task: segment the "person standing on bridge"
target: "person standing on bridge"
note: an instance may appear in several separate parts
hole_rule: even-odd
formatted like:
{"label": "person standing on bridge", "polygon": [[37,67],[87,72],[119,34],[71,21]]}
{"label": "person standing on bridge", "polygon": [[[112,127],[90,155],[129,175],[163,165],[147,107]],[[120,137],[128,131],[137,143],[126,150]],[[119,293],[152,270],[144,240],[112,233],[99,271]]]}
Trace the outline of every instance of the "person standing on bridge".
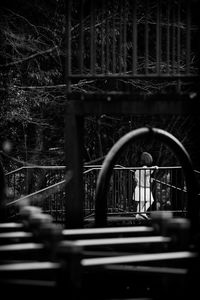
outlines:
{"label": "person standing on bridge", "polygon": [[[140,216],[144,218],[144,219],[148,219],[148,217],[146,214],[146,212],[153,203],[154,201],[153,195],[151,189],[151,174],[155,171],[151,169],[148,168],[152,166],[153,160],[151,154],[147,152],[143,152],[140,157],[140,166],[141,168],[135,171],[135,180],[136,186],[133,195],[133,200],[136,201],[137,205],[137,212],[141,214],[136,214],[136,218],[140,217]],[[159,169],[158,168],[157,166],[153,166],[155,169]]]}

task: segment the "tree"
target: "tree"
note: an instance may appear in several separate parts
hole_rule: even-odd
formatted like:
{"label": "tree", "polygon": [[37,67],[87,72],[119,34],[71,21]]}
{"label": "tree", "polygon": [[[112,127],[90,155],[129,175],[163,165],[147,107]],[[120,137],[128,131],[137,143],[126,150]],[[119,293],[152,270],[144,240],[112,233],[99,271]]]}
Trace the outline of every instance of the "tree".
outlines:
{"label": "tree", "polygon": [[[65,18],[64,1],[60,0],[42,1],[37,0],[33,1],[18,0],[13,3],[3,3],[1,8],[0,29],[1,35],[0,70],[1,112],[0,125],[2,129],[1,143],[9,138],[12,142],[13,148],[12,156],[23,162],[46,164],[64,164],[64,115],[66,98],[65,91],[64,63],[66,52],[64,43],[65,33]],[[85,162],[94,161],[101,162],[111,147],[122,135],[131,130],[145,125],[161,127],[175,135],[186,147],[197,165],[200,165],[198,157],[199,151],[194,141],[196,128],[199,128],[199,117],[187,116],[134,116],[130,114],[130,116],[115,116],[105,115],[96,117],[90,116],[85,121]],[[112,2],[108,1],[109,10],[97,10],[95,27],[96,33],[96,71],[101,73],[101,68],[106,68],[106,62],[110,70],[119,71],[117,66],[121,66],[123,72],[128,72],[133,45],[130,40],[131,28],[129,7],[127,6],[121,11],[117,1],[112,9]],[[152,81],[140,80],[120,80],[116,81],[88,80],[76,80],[72,84],[72,90],[80,93],[108,91],[114,89],[131,90],[151,95],[160,92],[164,87],[167,91],[174,88],[174,83]],[[163,164],[170,164],[173,160],[165,146],[154,143],[146,145],[144,140],[140,145],[131,147],[121,160],[122,163],[129,164],[137,162],[137,153],[147,147],[154,152],[154,156],[161,164],[161,154],[164,159]],[[72,36],[72,64],[73,72],[77,72],[79,64],[77,55],[79,46],[80,20],[78,16],[79,1],[74,1]],[[86,72],[90,62],[90,34],[91,28],[89,10],[85,7],[83,25],[85,38],[84,67]],[[138,26],[141,35],[145,33],[141,30],[145,25],[145,20],[142,14],[142,2],[139,3]],[[150,32],[154,32],[156,21],[151,6],[148,18]],[[148,67],[150,72],[155,68],[156,62],[154,55],[149,55]],[[120,41],[120,31],[127,26],[127,37]],[[140,55],[139,60],[140,71],[144,71],[144,56]],[[102,66],[101,46],[107,54]],[[114,41],[111,27],[114,19],[115,25]],[[7,169],[14,167],[18,164],[8,162]],[[138,52],[142,52],[144,45],[140,41]],[[110,46],[115,42],[116,47],[114,49]],[[185,68],[183,59],[180,67]],[[162,67],[167,68],[166,61]],[[195,55],[191,59],[195,63]],[[165,21],[162,26],[166,26]],[[141,36],[141,41],[145,39]],[[119,15],[123,12],[123,16]]]}
{"label": "tree", "polygon": [[[64,25],[64,16],[61,12],[63,5],[62,1],[35,1],[30,3],[26,1],[18,1],[13,4],[8,3],[2,7],[0,27],[1,35],[1,93],[2,91],[1,105],[3,109],[1,112],[1,126],[4,130],[1,136],[2,142],[9,137],[12,141],[13,145],[13,156],[17,157],[23,161],[28,161],[34,163],[41,162],[41,159],[48,160],[48,154],[38,157],[38,154],[45,153],[50,146],[54,146],[54,137],[56,145],[59,139],[63,140],[60,123],[61,117],[55,114],[55,105],[57,111],[61,111],[64,93],[64,84],[59,85],[63,78],[63,63],[62,44]],[[51,131],[52,137],[49,132],[46,138],[43,133]],[[50,111],[54,110],[54,114]]]}

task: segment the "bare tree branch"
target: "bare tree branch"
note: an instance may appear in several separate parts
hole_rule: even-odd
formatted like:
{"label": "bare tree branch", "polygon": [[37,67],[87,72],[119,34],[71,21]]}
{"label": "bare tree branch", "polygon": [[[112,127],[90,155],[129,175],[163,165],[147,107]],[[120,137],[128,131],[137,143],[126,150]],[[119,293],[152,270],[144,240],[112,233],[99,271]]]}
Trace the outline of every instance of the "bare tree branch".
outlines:
{"label": "bare tree branch", "polygon": [[39,56],[49,53],[51,53],[56,50],[58,50],[58,46],[55,46],[55,47],[42,51],[39,52],[29,56],[16,61],[1,65],[0,66],[1,67],[8,67],[16,65],[25,62],[23,61],[27,61]]}

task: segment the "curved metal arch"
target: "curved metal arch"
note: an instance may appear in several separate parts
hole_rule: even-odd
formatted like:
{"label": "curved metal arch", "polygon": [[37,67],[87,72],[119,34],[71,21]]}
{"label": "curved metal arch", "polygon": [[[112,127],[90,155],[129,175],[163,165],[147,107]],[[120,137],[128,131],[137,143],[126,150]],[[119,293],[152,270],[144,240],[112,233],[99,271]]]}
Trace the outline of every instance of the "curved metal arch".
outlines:
{"label": "curved metal arch", "polygon": [[177,158],[182,166],[185,177],[187,191],[188,201],[188,217],[191,221],[191,226],[194,230],[198,226],[199,220],[199,205],[197,199],[198,187],[195,175],[193,170],[192,163],[190,157],[188,153],[180,141],[171,134],[164,130],[157,128],[143,127],[132,131],[126,134],[115,143],[108,153],[103,163],[102,168],[99,174],[97,181],[96,193],[95,222],[95,227],[103,227],[107,225],[107,194],[110,180],[112,173],[113,168],[118,158],[128,144],[132,143],[139,139],[146,137],[155,138],[167,145],[174,153]]}

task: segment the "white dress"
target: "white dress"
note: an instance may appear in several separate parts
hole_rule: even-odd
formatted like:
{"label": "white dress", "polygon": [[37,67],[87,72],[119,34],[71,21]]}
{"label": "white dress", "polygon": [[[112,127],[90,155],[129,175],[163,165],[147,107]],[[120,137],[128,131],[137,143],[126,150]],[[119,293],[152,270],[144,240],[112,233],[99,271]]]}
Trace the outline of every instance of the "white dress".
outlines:
{"label": "white dress", "polygon": [[151,174],[153,170],[147,169],[144,165],[144,170],[142,169],[136,170],[135,175],[135,177],[137,184],[134,191],[133,196],[133,200],[138,202],[137,211],[139,212],[143,212],[147,211],[147,210],[153,202],[154,201],[153,196],[151,190]]}

